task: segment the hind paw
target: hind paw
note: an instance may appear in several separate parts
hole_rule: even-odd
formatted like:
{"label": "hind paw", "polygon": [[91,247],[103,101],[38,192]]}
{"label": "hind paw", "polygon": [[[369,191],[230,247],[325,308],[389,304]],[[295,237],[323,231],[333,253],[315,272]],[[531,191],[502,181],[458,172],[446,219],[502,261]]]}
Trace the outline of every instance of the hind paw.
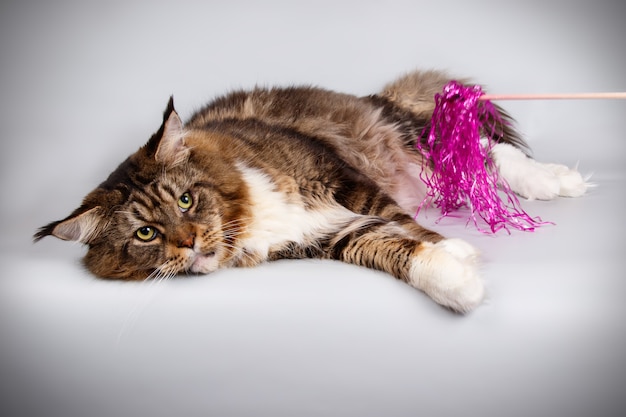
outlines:
{"label": "hind paw", "polygon": [[590,186],[578,171],[559,164],[541,163],[524,155],[519,149],[507,144],[496,144],[491,152],[500,175],[514,192],[529,200],[550,200],[558,196],[569,197],[578,197],[583,195]]}
{"label": "hind paw", "polygon": [[590,186],[576,169],[571,169],[564,165],[554,164],[541,164],[553,174],[558,179],[559,187],[558,195],[565,197],[579,197],[585,194],[586,191]]}

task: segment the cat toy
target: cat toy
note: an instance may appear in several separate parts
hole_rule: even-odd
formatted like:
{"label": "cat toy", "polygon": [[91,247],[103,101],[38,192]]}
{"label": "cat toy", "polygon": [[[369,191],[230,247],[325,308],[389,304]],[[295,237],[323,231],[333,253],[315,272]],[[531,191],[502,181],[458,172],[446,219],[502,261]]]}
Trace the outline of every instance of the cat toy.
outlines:
{"label": "cat toy", "polygon": [[456,81],[452,81],[445,85],[443,92],[435,95],[435,107],[432,118],[430,128],[416,145],[426,158],[433,161],[431,172],[422,171],[421,178],[429,188],[426,197],[420,208],[427,202],[441,209],[442,218],[463,207],[470,208],[470,217],[468,223],[472,221],[480,232],[489,233],[480,226],[478,217],[482,219],[493,234],[503,229],[510,233],[509,227],[524,231],[534,231],[537,227],[550,223],[542,221],[539,217],[532,217],[523,210],[518,199],[504,179],[499,177],[494,161],[488,156],[494,142],[481,140],[481,136],[493,137],[498,131],[498,127],[507,124],[490,100],[580,99],[626,98],[626,93],[539,94],[517,95],[485,95],[479,85],[466,86]]}

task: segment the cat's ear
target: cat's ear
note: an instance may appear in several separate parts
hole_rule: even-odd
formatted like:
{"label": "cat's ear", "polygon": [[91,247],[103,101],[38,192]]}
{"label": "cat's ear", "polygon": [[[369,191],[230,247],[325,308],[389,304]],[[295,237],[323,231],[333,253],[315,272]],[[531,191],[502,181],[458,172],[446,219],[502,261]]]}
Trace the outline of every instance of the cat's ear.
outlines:
{"label": "cat's ear", "polygon": [[169,167],[175,166],[185,162],[188,158],[190,149],[185,144],[185,131],[182,121],[174,108],[173,101],[173,97],[170,97],[167,108],[164,114],[163,123],[159,132],[161,134],[155,154],[155,159],[159,162],[164,164]]}
{"label": "cat's ear", "polygon": [[85,210],[78,209],[64,220],[53,222],[46,226],[40,228],[34,236],[34,242],[38,241],[44,237],[51,235],[63,240],[76,241],[87,244],[91,242],[102,231],[104,224],[104,219],[100,212],[100,207],[95,207],[85,211]]}

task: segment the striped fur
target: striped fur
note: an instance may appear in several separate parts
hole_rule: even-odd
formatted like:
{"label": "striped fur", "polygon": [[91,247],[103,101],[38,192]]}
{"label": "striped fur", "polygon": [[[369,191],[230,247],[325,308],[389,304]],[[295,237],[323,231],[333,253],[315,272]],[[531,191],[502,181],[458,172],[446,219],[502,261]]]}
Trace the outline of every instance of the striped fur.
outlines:
{"label": "striped fur", "polygon": [[[251,266],[268,260],[308,257],[334,259],[386,272],[425,292],[440,304],[461,312],[472,310],[482,299],[482,286],[475,269],[476,252],[466,243],[447,239],[416,224],[411,215],[423,197],[424,186],[418,176],[423,164],[429,165],[415,149],[415,142],[428,124],[433,106],[433,96],[449,79],[437,72],[414,72],[387,86],[380,94],[361,98],[310,87],[238,91],[217,99],[195,114],[186,125],[181,122],[170,99],[162,126],[145,145],[127,159],[66,218],[43,227],[35,235],[36,241],[47,235],[82,242],[90,246],[84,262],[93,273],[104,278],[130,279],[163,278],[182,273],[208,273],[224,267]],[[520,138],[507,126],[493,139],[520,147]]]}

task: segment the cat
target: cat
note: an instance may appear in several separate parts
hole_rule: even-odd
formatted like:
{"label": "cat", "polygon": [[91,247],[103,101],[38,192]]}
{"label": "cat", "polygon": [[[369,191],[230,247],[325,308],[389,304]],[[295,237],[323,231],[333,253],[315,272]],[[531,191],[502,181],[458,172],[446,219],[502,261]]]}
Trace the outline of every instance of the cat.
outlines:
{"label": "cat", "polygon": [[[442,306],[462,314],[477,308],[484,296],[484,285],[477,272],[478,251],[463,240],[444,237],[419,225],[413,217],[427,190],[419,175],[429,164],[415,146],[429,124],[434,107],[434,96],[452,79],[442,71],[413,71],[388,84],[380,93],[362,98],[313,87],[255,88],[249,91],[235,91],[212,101],[183,124],[170,97],[160,129],[136,152],[119,165],[69,216],[39,229],[34,236],[35,242],[48,235],[89,245],[83,263],[97,277],[126,280],[163,279],[182,273],[204,274],[228,267],[251,267],[262,262],[292,258],[317,258],[338,260],[386,272],[420,290]],[[588,186],[577,171],[561,165],[539,163],[527,155],[527,145],[512,127],[512,118],[498,107],[505,122],[487,136],[494,144],[490,151],[501,177],[507,181],[512,190],[526,198],[549,199],[559,196],[581,196]]]}

